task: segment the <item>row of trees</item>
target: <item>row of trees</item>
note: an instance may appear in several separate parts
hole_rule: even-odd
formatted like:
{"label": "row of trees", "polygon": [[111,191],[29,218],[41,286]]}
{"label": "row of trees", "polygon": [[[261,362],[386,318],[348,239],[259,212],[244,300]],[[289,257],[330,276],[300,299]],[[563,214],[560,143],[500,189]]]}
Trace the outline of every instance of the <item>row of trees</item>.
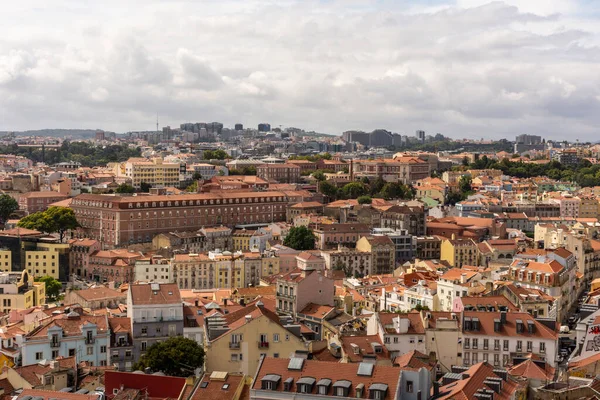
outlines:
{"label": "row of trees", "polygon": [[52,148],[45,148],[43,152],[41,148],[34,148],[20,147],[15,144],[12,145],[0,146],[0,154],[11,154],[23,156],[28,158],[35,162],[40,162],[44,161],[47,165],[65,161],[72,161],[79,162],[84,166],[88,167],[99,166],[104,166],[108,163],[125,161],[131,157],[140,157],[141,153],[140,148],[133,148],[126,145],[119,144],[104,146],[97,146],[88,142],[76,142],[64,141],[60,148],[56,149]]}
{"label": "row of trees", "polygon": [[326,181],[319,181],[319,192],[334,200],[345,199],[360,199],[361,204],[370,203],[371,198],[381,198],[386,200],[399,199],[409,200],[414,198],[416,191],[411,185],[407,185],[397,182],[387,182],[381,178],[377,178],[371,183],[368,178],[363,178],[361,181],[348,183],[339,189],[336,184]]}
{"label": "row of trees", "polygon": [[508,159],[504,159],[500,161],[489,159],[486,155],[467,165],[470,169],[497,169],[502,170],[504,174],[521,178],[526,178],[540,176],[546,176],[552,179],[568,182],[573,182],[583,187],[600,186],[600,164],[593,164],[587,160],[582,160],[576,165],[570,166],[564,165],[557,161],[551,161],[547,163],[540,164],[536,163],[527,163],[520,161],[512,161]]}

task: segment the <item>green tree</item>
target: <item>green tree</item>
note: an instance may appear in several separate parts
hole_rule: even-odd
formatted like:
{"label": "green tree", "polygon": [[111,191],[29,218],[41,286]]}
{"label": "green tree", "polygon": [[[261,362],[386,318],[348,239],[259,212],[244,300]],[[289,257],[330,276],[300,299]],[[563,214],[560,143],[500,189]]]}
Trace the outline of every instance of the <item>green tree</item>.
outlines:
{"label": "green tree", "polygon": [[319,187],[319,192],[328,197],[335,200],[337,198],[338,194],[338,189],[336,185],[326,181],[321,181],[323,182],[319,182],[318,189]]}
{"label": "green tree", "polygon": [[152,187],[152,185],[148,183],[144,182],[141,182],[140,185],[140,191],[143,193],[148,193]]}
{"label": "green tree", "polygon": [[379,177],[374,180],[370,186],[370,191],[372,196],[373,196],[381,192],[386,183],[386,181],[380,177]]}
{"label": "green tree", "polygon": [[465,193],[471,193],[472,191],[471,183],[472,181],[471,177],[467,175],[465,175],[460,178],[458,185],[460,192]]}
{"label": "green tree", "polygon": [[196,341],[180,336],[176,336],[152,345],[134,366],[134,370],[143,370],[148,367],[154,372],[162,372],[169,376],[187,377],[193,375],[196,369],[202,367],[204,363],[205,351]]}
{"label": "green tree", "polygon": [[284,243],[285,246],[292,248],[296,250],[313,250],[315,247],[315,237],[313,231],[305,226],[291,227],[285,238]]}
{"label": "green tree", "polygon": [[216,149],[218,150],[205,150],[203,153],[203,159],[208,160],[216,159],[217,160],[223,160],[230,157],[225,151],[221,149]]}
{"label": "green tree", "polygon": [[345,185],[342,189],[342,193],[346,198],[351,199],[355,199],[359,197],[367,194],[367,188],[362,183],[356,182],[352,182]]}
{"label": "green tree", "polygon": [[50,276],[44,276],[42,277],[35,278],[35,281],[39,282],[43,282],[45,285],[45,290],[48,301],[55,301],[59,300],[60,293],[62,290],[62,284],[57,280]]}
{"label": "green tree", "polygon": [[359,204],[370,204],[372,203],[372,199],[371,197],[367,195],[363,195],[363,196],[358,197],[358,200],[357,198]]}
{"label": "green tree", "polygon": [[194,181],[193,183],[188,186],[187,187],[185,190],[187,192],[196,193],[198,188],[198,181]]}
{"label": "green tree", "polygon": [[80,226],[77,221],[74,212],[71,208],[59,207],[50,207],[47,210],[28,215],[20,220],[17,225],[27,229],[32,229],[48,233],[58,233],[61,242],[62,242],[67,231],[75,229]]}
{"label": "green tree", "polygon": [[45,211],[41,211],[29,215],[19,220],[17,226],[28,229],[36,230],[47,233],[52,233],[56,232],[58,228],[55,223],[49,215]]}
{"label": "green tree", "polygon": [[323,172],[323,171],[318,170],[313,173],[312,174],[312,175],[316,180],[321,181],[325,181],[326,179],[325,175]]}
{"label": "green tree", "polygon": [[2,194],[0,197],[0,220],[4,223],[6,222],[12,213],[18,210],[19,206],[17,201],[12,197],[6,194]]}
{"label": "green tree", "polygon": [[194,172],[192,176],[193,181],[194,180],[198,180],[202,179],[202,175],[198,172]]}
{"label": "green tree", "polygon": [[122,183],[115,189],[115,193],[122,194],[130,193],[134,193],[135,192],[135,188],[132,186],[126,183]]}

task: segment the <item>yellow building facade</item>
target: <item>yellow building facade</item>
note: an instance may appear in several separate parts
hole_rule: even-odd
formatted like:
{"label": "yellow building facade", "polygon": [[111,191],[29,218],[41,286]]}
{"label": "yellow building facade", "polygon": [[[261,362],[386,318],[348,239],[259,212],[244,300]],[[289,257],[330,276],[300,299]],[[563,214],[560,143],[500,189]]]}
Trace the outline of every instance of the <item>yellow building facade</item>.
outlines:
{"label": "yellow building facade", "polygon": [[11,250],[2,249],[4,250],[0,250],[0,271],[7,272],[11,272],[12,268],[12,254]]}
{"label": "yellow building facade", "polygon": [[464,265],[470,265],[475,266],[479,265],[479,255],[476,243],[471,239],[446,239],[442,241],[440,248],[440,260],[448,262],[451,266],[460,268]]}
{"label": "yellow building facade", "polygon": [[134,158],[128,160],[125,164],[125,175],[132,180],[132,185],[136,188],[140,188],[142,182],[155,186],[179,186],[180,165],[173,163],[164,163],[161,158],[157,158],[150,160],[140,158]]}
{"label": "yellow building facade", "polygon": [[57,243],[43,243],[39,242],[36,250],[25,250],[25,268],[31,276],[36,277],[50,276],[58,280],[59,278],[59,263],[60,255],[69,251],[69,244]]}
{"label": "yellow building facade", "polygon": [[26,270],[19,273],[4,273],[0,274],[0,310],[5,313],[18,309],[26,309],[45,304],[46,297],[45,284],[42,282],[32,282],[33,279]]}
{"label": "yellow building facade", "polygon": [[308,350],[308,344],[265,315],[257,315],[253,312],[248,320],[243,321],[241,326],[226,333],[212,341],[207,341],[204,346],[206,353],[206,368],[208,372],[216,371],[241,372],[247,375],[252,375],[257,369],[260,357],[264,354],[268,357],[289,357],[297,350]]}

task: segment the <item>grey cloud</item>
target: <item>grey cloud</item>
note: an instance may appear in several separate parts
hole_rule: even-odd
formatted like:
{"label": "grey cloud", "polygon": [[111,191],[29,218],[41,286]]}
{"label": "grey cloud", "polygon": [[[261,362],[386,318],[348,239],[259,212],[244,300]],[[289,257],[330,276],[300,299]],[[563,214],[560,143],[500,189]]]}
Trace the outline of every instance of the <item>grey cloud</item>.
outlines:
{"label": "grey cloud", "polygon": [[0,40],[0,105],[5,125],[0,130],[50,127],[98,127],[118,131],[151,129],[157,112],[165,125],[198,120],[220,120],[226,124],[242,122],[249,127],[263,121],[335,133],[348,129],[372,129],[380,127],[407,134],[418,128],[455,136],[502,137],[525,132],[564,136],[567,128],[571,136],[592,136],[599,121],[597,114],[600,79],[596,72],[599,62],[598,33],[588,24],[578,24],[577,16],[564,16],[534,11],[521,12],[517,7],[496,2],[463,9],[450,1],[438,11],[421,10],[417,2],[388,2],[383,5],[366,0],[324,2],[259,0],[194,2],[144,1],[144,7],[130,7],[134,2],[107,0],[107,4],[86,3],[71,7],[71,3],[63,1],[58,9],[69,9],[62,22],[58,10],[52,13],[59,19],[51,23],[66,26],[64,34],[43,24],[42,11],[34,11],[32,26],[26,27],[9,24],[28,9],[26,5],[5,11],[12,37]]}

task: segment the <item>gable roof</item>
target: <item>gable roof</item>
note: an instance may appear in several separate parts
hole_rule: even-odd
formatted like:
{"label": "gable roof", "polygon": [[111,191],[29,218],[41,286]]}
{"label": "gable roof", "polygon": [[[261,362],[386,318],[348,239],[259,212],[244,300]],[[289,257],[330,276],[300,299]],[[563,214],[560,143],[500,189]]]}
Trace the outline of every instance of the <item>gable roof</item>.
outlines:
{"label": "gable roof", "polygon": [[[177,285],[173,283],[165,283],[161,284],[134,284],[130,285],[129,290],[133,305],[149,305],[172,304],[181,303],[181,298],[179,289]],[[157,286],[159,290],[154,290]]]}
{"label": "gable roof", "polygon": [[[474,365],[464,372],[461,379],[440,387],[440,396],[436,399],[470,400],[475,398],[475,393],[480,389],[492,390],[492,388],[483,383],[488,377],[501,378],[493,372],[493,367],[485,361]],[[516,383],[509,379],[502,382],[500,393],[494,393],[494,400],[507,400],[512,398],[518,387]]]}

